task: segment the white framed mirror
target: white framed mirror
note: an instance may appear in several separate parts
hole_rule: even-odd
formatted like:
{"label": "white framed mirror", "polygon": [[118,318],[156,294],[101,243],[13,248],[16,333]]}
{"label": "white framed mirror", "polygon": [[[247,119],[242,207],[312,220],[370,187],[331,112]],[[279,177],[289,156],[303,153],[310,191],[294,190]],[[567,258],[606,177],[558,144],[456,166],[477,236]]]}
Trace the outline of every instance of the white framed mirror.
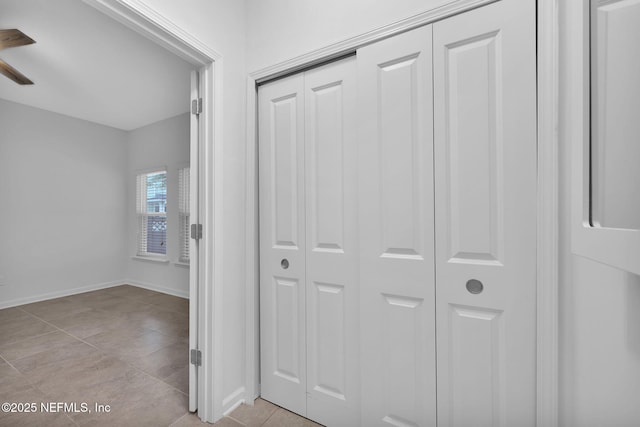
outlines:
{"label": "white framed mirror", "polygon": [[574,205],[573,252],[636,274],[640,274],[640,0],[591,0],[584,3],[584,47],[583,56],[584,72],[575,76],[582,81],[582,102],[575,105],[582,105],[582,137],[575,138],[574,161],[574,186],[573,191]]}
{"label": "white framed mirror", "polygon": [[590,114],[591,122],[590,145],[590,224],[595,227],[640,230],[640,0],[593,0],[591,4],[590,29]]}

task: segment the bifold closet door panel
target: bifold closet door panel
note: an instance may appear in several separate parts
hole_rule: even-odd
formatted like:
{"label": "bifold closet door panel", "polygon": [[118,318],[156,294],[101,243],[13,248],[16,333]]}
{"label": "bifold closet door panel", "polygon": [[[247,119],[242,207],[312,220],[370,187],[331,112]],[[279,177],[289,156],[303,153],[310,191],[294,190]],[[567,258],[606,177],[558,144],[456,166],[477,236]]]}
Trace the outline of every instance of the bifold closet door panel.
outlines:
{"label": "bifold closet door panel", "polygon": [[436,421],[435,349],[434,230],[432,68],[432,27],[426,26],[358,49],[359,171],[359,202],[360,282],[361,302],[362,426],[434,426]]}
{"label": "bifold closet door panel", "polygon": [[306,415],[306,333],[305,240],[304,103],[304,79],[299,74],[261,86],[259,90],[259,158],[260,250],[261,395],[266,399],[302,415]]}
{"label": "bifold closet door panel", "polygon": [[434,45],[435,147],[438,392],[438,426],[534,426],[536,402],[536,75],[535,1],[531,0],[504,0],[436,23],[433,27]]}
{"label": "bifold closet door panel", "polygon": [[305,154],[307,263],[306,276],[307,308],[307,416],[323,425],[334,426],[359,426],[359,318],[357,218],[357,165],[355,56],[305,72]]}

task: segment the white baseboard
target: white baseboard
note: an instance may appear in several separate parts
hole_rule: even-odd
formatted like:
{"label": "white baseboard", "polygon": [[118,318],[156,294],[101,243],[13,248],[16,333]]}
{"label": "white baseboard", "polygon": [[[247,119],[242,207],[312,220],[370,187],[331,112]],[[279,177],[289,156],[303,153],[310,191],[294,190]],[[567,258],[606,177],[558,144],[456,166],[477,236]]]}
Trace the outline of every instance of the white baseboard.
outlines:
{"label": "white baseboard", "polygon": [[25,297],[0,302],[0,309],[2,309],[43,301],[72,295],[119,286],[126,284],[171,295],[188,299],[189,297],[189,292],[172,289],[150,283],[129,279],[89,285],[68,289]]}
{"label": "white baseboard", "polygon": [[110,281],[112,282],[107,282],[89,285],[47,293],[0,302],[0,309],[8,308],[52,299],[62,297],[78,294],[86,292],[118,286],[125,283],[122,281]]}
{"label": "white baseboard", "polygon": [[261,386],[262,385],[258,384],[254,391],[255,391],[254,396],[252,396],[253,400],[254,401],[260,397],[261,397]]}
{"label": "white baseboard", "polygon": [[184,298],[189,299],[189,291],[187,290],[185,291],[173,289],[157,285],[152,283],[146,282],[141,281],[133,279],[126,279],[120,283],[138,287],[159,292],[175,296]]}
{"label": "white baseboard", "polygon": [[223,416],[226,416],[232,412],[245,401],[244,397],[245,389],[244,387],[240,387],[234,391],[224,398],[222,404],[223,408]]}

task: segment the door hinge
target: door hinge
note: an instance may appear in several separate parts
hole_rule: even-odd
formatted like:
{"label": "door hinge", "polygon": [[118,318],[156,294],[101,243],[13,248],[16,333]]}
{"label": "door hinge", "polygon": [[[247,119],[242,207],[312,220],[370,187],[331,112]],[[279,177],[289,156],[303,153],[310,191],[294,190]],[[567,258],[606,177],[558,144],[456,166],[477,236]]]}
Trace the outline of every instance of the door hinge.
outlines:
{"label": "door hinge", "polygon": [[202,362],[202,354],[200,350],[195,349],[191,349],[190,352],[190,363],[197,366],[201,366]]}
{"label": "door hinge", "polygon": [[197,240],[202,239],[203,234],[202,225],[203,224],[191,224],[191,238]]}
{"label": "door hinge", "polygon": [[192,100],[191,112],[195,115],[199,115],[202,111],[202,98],[200,98]]}

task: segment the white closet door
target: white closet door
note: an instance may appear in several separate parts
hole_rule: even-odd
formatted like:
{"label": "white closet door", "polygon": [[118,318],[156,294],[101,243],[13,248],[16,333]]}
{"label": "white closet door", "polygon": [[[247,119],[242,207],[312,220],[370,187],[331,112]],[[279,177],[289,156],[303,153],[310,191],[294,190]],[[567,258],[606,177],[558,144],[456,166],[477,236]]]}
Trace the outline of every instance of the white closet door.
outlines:
{"label": "white closet door", "polygon": [[359,395],[358,286],[356,137],[355,108],[356,99],[355,58],[350,58],[262,86],[259,92],[261,287],[261,346],[262,396],[269,401],[330,426],[350,426],[359,424]]}
{"label": "white closet door", "polygon": [[355,58],[351,58],[305,72],[305,154],[307,263],[306,278],[307,314],[307,417],[329,426],[359,426],[359,370],[358,333],[359,317],[357,225],[356,122],[355,114],[356,94],[355,77],[356,67]]}
{"label": "white closet door", "polygon": [[535,425],[536,367],[536,122],[535,4],[533,0],[504,0],[434,24],[435,165],[436,177],[436,250],[438,382],[438,426],[493,426],[516,427]]}
{"label": "white closet door", "polygon": [[434,234],[432,68],[432,27],[427,26],[382,41],[358,50],[359,120],[359,217],[361,315],[362,362],[362,426],[434,426],[436,421],[435,346]]}
{"label": "white closet door", "polygon": [[306,415],[306,335],[305,247],[304,146],[304,87],[302,75],[297,75],[262,86],[259,91],[259,180],[260,202],[260,248],[261,394],[266,399],[302,415]]}

